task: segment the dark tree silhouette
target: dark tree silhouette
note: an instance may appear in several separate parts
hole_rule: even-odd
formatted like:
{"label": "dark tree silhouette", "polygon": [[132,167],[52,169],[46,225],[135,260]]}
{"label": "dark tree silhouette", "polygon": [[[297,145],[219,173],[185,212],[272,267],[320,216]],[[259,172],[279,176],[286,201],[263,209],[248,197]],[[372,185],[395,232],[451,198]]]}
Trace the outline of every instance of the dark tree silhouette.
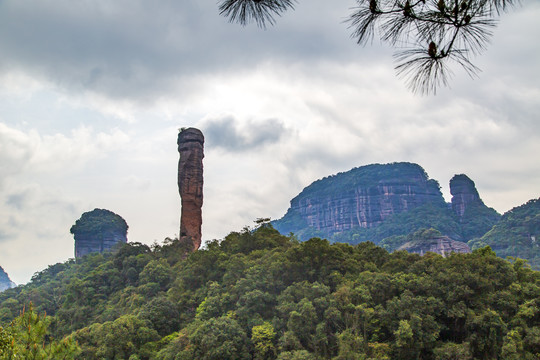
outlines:
{"label": "dark tree silhouette", "polygon": [[[414,92],[425,94],[435,93],[441,85],[448,86],[448,81],[452,74],[450,67],[452,63],[460,65],[471,77],[476,77],[480,69],[471,63],[471,57],[478,55],[485,49],[493,34],[492,30],[497,25],[497,17],[509,8],[517,4],[518,0],[357,0],[357,6],[353,8],[347,21],[358,44],[363,45],[371,43],[376,34],[384,42],[391,44],[396,49],[395,56],[397,74],[406,81],[408,87]],[[232,22],[237,22],[243,25],[254,22],[261,28],[265,28],[267,23],[274,25],[276,16],[280,16],[289,9],[294,9],[294,0],[221,0],[219,7],[220,13],[228,18]]]}

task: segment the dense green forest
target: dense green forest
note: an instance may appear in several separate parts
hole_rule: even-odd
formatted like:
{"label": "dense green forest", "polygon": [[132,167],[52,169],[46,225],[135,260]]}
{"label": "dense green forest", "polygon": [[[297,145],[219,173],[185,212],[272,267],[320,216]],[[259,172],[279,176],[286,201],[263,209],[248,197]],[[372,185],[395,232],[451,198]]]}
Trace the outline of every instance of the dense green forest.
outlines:
{"label": "dense green forest", "polygon": [[149,247],[139,243],[124,244],[115,253],[97,254],[53,265],[35,275],[28,284],[0,293],[0,359],[231,359],[278,359],[282,360],[321,359],[347,360],[351,359],[421,359],[425,360],[508,359],[532,360],[540,358],[540,273],[531,269],[520,259],[502,260],[488,247],[480,248],[469,254],[453,254],[446,258],[430,253],[422,257],[402,251],[390,253],[369,241],[355,245],[328,242],[317,237],[305,242],[281,235],[268,224],[262,223],[256,228],[231,233],[224,240],[209,243],[206,248],[186,255],[186,246],[172,239]]}

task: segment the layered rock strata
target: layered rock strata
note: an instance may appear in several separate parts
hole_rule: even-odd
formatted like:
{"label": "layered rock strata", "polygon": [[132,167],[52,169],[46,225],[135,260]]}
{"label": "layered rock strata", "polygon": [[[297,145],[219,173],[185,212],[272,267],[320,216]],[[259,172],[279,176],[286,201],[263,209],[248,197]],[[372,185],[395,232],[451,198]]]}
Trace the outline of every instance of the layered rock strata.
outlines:
{"label": "layered rock strata", "polygon": [[420,241],[416,241],[408,242],[397,249],[400,250],[405,250],[411,253],[416,253],[423,255],[428,252],[431,252],[439,254],[445,257],[452,253],[471,253],[470,247],[466,243],[454,240],[446,236],[441,235],[428,239],[424,239]]}
{"label": "layered rock strata", "polygon": [[437,181],[429,179],[423,168],[416,164],[408,163],[393,163],[391,164],[374,164],[361,167],[316,181],[307,187],[297,196],[291,200],[291,205],[286,215],[274,223],[277,229],[286,233],[290,231],[294,232],[298,229],[291,228],[284,229],[287,223],[302,223],[306,226],[326,234],[346,231],[357,228],[373,228],[392,216],[412,209],[427,203],[432,203],[444,206],[444,200]]}
{"label": "layered rock strata", "polygon": [[179,133],[177,141],[180,157],[178,167],[178,186],[181,199],[180,240],[185,243],[191,243],[193,246],[193,250],[197,250],[201,244],[201,238],[203,194],[203,171],[204,145],[204,137],[201,131],[195,128],[182,129]]}

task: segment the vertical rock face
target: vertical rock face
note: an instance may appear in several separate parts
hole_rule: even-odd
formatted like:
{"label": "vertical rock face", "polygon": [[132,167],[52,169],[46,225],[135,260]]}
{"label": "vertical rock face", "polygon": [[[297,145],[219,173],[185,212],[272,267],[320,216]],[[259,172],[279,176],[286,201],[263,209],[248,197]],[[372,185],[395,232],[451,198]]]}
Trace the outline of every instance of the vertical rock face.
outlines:
{"label": "vertical rock face", "polygon": [[451,202],[452,208],[456,215],[461,219],[463,218],[467,209],[472,206],[478,205],[485,206],[479,195],[474,182],[470,178],[463,174],[459,174],[454,176],[450,181],[450,190],[452,197]]}
{"label": "vertical rock face", "polygon": [[127,232],[128,226],[124,219],[120,216],[111,211],[104,209],[95,209],[92,211],[83,213],[80,219],[79,218],[69,231],[74,235],[75,243],[75,257],[79,258],[91,253],[101,253],[113,250],[118,243],[127,243]]}
{"label": "vertical rock face", "polygon": [[274,222],[274,226],[283,233],[296,232],[303,226],[312,228],[326,235],[358,228],[370,229],[377,226],[394,215],[405,212],[428,203],[445,206],[437,181],[429,179],[423,168],[416,164],[408,163],[394,163],[390,164],[374,164],[361,167],[316,181],[306,188],[297,196],[291,200],[291,207],[283,218]]}
{"label": "vertical rock face", "polygon": [[180,155],[178,170],[178,184],[181,201],[180,241],[185,242],[191,242],[193,245],[193,250],[197,250],[201,244],[202,209],[203,201],[203,165],[202,161],[204,157],[204,136],[200,130],[193,128],[187,128],[180,131],[177,142]]}

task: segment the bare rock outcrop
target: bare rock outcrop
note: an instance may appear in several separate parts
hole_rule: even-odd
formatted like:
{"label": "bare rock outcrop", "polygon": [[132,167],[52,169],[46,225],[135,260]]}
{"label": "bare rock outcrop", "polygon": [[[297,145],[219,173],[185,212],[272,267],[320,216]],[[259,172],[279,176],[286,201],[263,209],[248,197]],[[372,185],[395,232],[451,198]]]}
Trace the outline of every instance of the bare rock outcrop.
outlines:
{"label": "bare rock outcrop", "polygon": [[452,253],[470,253],[471,251],[469,246],[463,242],[454,240],[447,236],[445,236],[436,230],[432,229],[424,229],[418,231],[410,236],[411,240],[401,246],[396,250],[405,250],[411,253],[416,253],[423,255],[428,252],[431,252],[439,254],[445,257]]}
{"label": "bare rock outcrop", "polygon": [[204,145],[204,137],[201,131],[195,128],[183,129],[179,132],[177,142],[180,155],[178,170],[178,184],[181,200],[180,241],[184,243],[191,243],[193,246],[193,250],[197,250],[201,244],[202,209],[203,201],[203,171]]}

